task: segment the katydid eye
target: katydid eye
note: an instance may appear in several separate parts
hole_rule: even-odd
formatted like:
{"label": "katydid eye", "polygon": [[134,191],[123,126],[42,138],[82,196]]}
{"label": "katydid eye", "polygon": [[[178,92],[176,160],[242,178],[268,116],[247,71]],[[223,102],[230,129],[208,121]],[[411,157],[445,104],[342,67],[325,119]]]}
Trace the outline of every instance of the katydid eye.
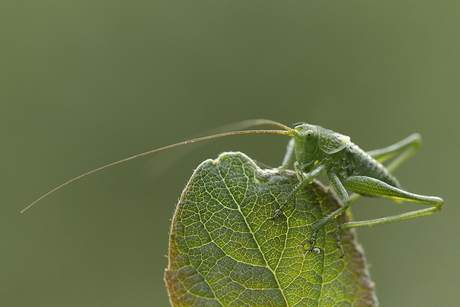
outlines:
{"label": "katydid eye", "polygon": [[306,134],[306,139],[309,140],[314,136],[314,134],[313,130],[307,130],[305,134]]}

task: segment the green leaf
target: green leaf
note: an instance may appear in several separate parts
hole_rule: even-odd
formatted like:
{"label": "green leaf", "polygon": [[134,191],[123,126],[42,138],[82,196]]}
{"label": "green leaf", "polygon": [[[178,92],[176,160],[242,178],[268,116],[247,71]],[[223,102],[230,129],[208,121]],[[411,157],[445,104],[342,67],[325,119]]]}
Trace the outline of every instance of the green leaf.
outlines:
{"label": "green leaf", "polygon": [[342,244],[345,251],[345,257],[340,259],[340,250],[336,247],[334,232],[337,228],[337,222],[343,223],[348,217],[344,216],[326,225],[318,234],[316,245],[320,251],[302,253],[303,249],[300,245],[311,236],[313,223],[340,206],[337,200],[327,189],[315,182],[304,189],[283,211],[283,215],[273,220],[274,213],[298,181],[292,172],[281,173],[274,170],[262,170],[252,160],[242,153],[223,153],[215,160],[205,160],[195,171],[183,192],[173,218],[170,237],[169,264],[165,277],[172,305],[178,306],[377,306],[373,285],[370,279],[362,249],[356,242],[354,231],[346,230],[342,235]]}

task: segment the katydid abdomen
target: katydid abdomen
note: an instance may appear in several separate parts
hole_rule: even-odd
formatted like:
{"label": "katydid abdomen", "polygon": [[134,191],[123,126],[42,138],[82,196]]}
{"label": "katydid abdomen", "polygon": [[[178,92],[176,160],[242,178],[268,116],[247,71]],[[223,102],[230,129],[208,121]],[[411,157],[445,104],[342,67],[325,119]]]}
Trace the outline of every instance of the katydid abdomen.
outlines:
{"label": "katydid abdomen", "polygon": [[352,176],[365,176],[377,179],[395,187],[400,188],[399,182],[384,166],[369,155],[356,145],[352,143],[344,149],[330,156],[330,164],[328,168],[328,172],[337,174],[340,180],[343,181]]}

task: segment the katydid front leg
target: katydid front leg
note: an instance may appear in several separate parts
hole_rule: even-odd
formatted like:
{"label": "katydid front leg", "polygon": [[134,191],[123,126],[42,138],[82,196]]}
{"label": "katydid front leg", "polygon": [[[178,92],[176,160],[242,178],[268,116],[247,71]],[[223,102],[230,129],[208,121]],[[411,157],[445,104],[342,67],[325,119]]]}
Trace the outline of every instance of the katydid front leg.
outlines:
{"label": "katydid front leg", "polygon": [[[343,203],[343,206],[324,217],[313,225],[313,231],[311,237],[309,241],[310,245],[310,249],[307,251],[313,251],[315,248],[317,234],[318,230],[324,226],[327,223],[336,218],[345,212],[349,207],[351,203],[349,195],[342,183],[336,174],[332,173],[328,173],[327,175],[331,185]],[[343,248],[341,244],[341,224],[339,227],[336,239],[336,246],[341,250],[341,254],[340,258],[343,258],[344,254]]]}
{"label": "katydid front leg", "polygon": [[274,219],[282,214],[282,210],[286,205],[286,204],[292,200],[299,191],[321,174],[326,172],[326,165],[319,163],[315,167],[310,173],[305,174],[300,170],[304,167],[299,166],[297,162],[295,162],[294,165],[295,170],[300,182],[296,186],[288,195],[284,202],[279,208],[275,210],[274,215],[271,219]]}

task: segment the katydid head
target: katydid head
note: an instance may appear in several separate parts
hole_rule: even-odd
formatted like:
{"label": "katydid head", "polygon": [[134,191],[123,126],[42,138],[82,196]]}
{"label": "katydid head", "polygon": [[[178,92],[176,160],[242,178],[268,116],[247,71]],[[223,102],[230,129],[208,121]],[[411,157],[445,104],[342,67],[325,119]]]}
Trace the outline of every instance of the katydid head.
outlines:
{"label": "katydid head", "polygon": [[318,143],[319,135],[318,126],[308,124],[304,123],[295,127],[295,134],[293,135],[294,141],[296,159],[303,171],[308,172],[312,169],[315,161],[318,160]]}
{"label": "katydid head", "polygon": [[326,156],[339,152],[351,143],[349,137],[324,128],[323,127],[304,123],[295,127],[294,138],[296,158],[303,171],[308,172],[312,169],[316,161],[322,159]]}
{"label": "katydid head", "polygon": [[253,120],[242,121],[239,125],[243,125],[247,127],[258,125],[272,125],[284,129],[282,130],[255,130],[235,131],[215,134],[202,137],[196,138],[181,142],[159,148],[142,153],[108,164],[85,173],[78,176],[63,183],[37,199],[20,212],[22,213],[41,200],[61,188],[73,182],[86,176],[115,165],[121,163],[153,153],[164,150],[183,145],[189,144],[195,142],[217,138],[225,136],[244,134],[259,134],[263,133],[278,134],[293,136],[295,135],[295,130],[280,123],[274,121],[262,119],[257,119]]}

